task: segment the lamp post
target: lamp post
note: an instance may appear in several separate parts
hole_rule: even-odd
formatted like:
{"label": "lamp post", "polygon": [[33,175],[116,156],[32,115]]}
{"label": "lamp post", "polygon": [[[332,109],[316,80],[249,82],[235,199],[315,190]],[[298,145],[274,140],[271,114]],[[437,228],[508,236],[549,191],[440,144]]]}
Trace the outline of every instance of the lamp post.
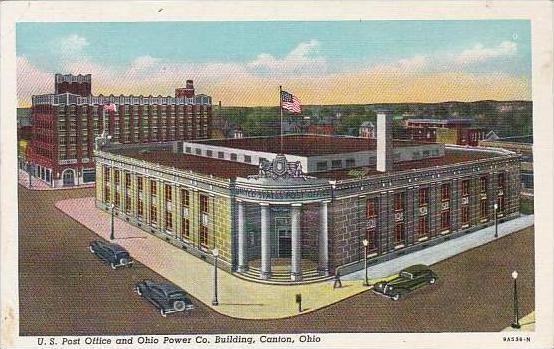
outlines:
{"label": "lamp post", "polygon": [[514,281],[513,296],[514,319],[514,321],[511,325],[512,328],[519,329],[521,326],[519,322],[519,314],[518,303],[517,286],[517,282],[518,272],[514,270],[512,274],[512,277]]}
{"label": "lamp post", "polygon": [[368,256],[368,247],[369,242],[366,238],[362,241],[364,246],[364,271],[365,273],[363,286],[369,286],[368,279],[368,273],[367,269],[368,265],[367,254]]}
{"label": "lamp post", "polygon": [[494,206],[494,217],[495,229],[495,233],[494,237],[497,238],[498,238],[498,213],[497,215],[498,207],[498,203],[495,203]]}
{"label": "lamp post", "polygon": [[218,289],[217,280],[218,282],[217,275],[217,265],[219,252],[217,248],[215,248],[212,252],[212,253],[214,257],[214,296],[212,301],[212,305],[215,306],[219,305],[218,298]]}
{"label": "lamp post", "polygon": [[114,240],[115,239],[114,232],[114,220],[115,206],[113,203],[111,206],[111,227],[110,240]]}
{"label": "lamp post", "polygon": [[32,166],[30,162],[27,163],[27,168],[29,183],[29,188],[33,187],[32,186],[32,179],[31,170]]}

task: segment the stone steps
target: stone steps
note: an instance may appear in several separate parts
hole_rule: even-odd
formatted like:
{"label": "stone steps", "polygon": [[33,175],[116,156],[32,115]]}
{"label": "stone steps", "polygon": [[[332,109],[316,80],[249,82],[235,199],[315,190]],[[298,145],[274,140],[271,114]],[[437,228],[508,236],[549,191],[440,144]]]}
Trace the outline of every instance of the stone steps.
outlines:
{"label": "stone steps", "polygon": [[332,279],[332,276],[321,276],[317,270],[313,269],[303,268],[302,271],[302,280],[296,281],[291,280],[290,271],[280,268],[276,270],[272,270],[272,274],[270,279],[266,280],[260,279],[260,269],[255,267],[250,267],[248,271],[244,273],[235,273],[236,276],[252,281],[261,283],[272,284],[303,284],[308,283],[319,282]]}

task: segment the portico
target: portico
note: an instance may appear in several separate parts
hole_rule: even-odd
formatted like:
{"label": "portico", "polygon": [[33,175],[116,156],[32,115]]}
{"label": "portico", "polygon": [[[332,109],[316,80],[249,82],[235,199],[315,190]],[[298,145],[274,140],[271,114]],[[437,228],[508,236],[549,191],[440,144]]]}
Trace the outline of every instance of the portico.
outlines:
{"label": "portico", "polygon": [[[317,271],[320,276],[327,276],[329,272],[328,217],[328,200],[304,203],[300,202],[287,203],[277,202],[259,202],[236,199],[237,213],[237,249],[238,263],[237,272],[244,273],[248,272],[250,262],[259,258],[260,262],[259,279],[269,280],[272,276],[272,259],[277,258],[281,259],[288,258],[290,262],[290,280],[300,282],[303,278],[303,259],[315,262],[310,264],[317,265]],[[248,244],[249,238],[254,248]],[[307,221],[316,218],[317,222]],[[257,241],[256,235],[259,235],[259,245]],[[259,217],[254,217],[259,210]],[[259,228],[256,223],[259,218]]]}

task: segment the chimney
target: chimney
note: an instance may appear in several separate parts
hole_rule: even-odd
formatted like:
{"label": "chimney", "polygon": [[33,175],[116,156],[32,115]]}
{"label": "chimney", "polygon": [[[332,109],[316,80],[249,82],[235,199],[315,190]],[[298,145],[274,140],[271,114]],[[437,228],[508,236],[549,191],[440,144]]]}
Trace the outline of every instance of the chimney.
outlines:
{"label": "chimney", "polygon": [[383,172],[391,171],[393,168],[393,147],[392,124],[390,111],[386,110],[379,110],[377,113],[377,158],[376,171]]}

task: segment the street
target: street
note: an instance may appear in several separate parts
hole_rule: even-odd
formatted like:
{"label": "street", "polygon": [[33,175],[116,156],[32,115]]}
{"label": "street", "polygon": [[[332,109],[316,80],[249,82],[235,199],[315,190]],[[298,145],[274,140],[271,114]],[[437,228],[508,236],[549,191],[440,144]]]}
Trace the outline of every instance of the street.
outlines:
{"label": "street", "polygon": [[88,252],[88,244],[98,236],[53,207],[57,201],[69,198],[94,196],[92,188],[55,191],[31,191],[19,186],[19,273],[20,335],[95,335],[148,334],[248,333],[353,332],[397,332],[500,331],[512,322],[512,280],[510,274],[514,269],[519,272],[518,290],[522,317],[534,310],[534,230],[529,228],[436,264],[432,268],[440,277],[438,284],[417,290],[402,301],[396,302],[366,292],[320,310],[288,319],[256,321],[235,319],[219,314],[193,299],[196,309],[189,313],[175,313],[163,318],[149,302],[133,293],[133,285],[145,279],[164,281],[162,277],[140,263],[115,271]]}

